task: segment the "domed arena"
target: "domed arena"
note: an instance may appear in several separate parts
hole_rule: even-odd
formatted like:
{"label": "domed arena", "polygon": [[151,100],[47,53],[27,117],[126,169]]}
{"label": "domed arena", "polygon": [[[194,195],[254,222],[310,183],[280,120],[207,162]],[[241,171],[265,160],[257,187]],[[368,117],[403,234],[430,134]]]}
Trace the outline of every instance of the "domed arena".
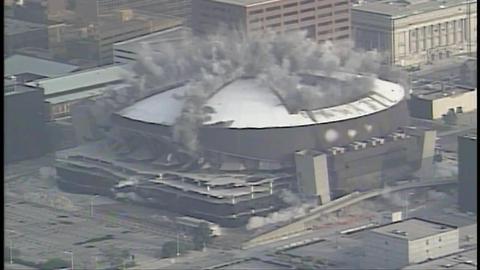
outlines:
{"label": "domed arena", "polygon": [[[334,146],[343,146],[355,141],[384,136],[407,124],[408,114],[404,98],[404,90],[400,85],[375,78],[371,89],[367,89],[362,95],[343,97],[338,102],[319,107],[292,109],[288,101],[283,98],[279,91],[257,79],[251,78],[241,78],[223,85],[210,96],[204,106],[211,111],[199,130],[199,141],[206,155],[221,156],[229,160],[237,160],[243,168],[258,169],[261,162],[291,163],[294,152],[304,149],[315,149],[324,150]],[[151,136],[160,138],[159,134],[169,137],[185,103],[181,96],[185,94],[186,86],[181,86],[147,98],[117,113],[115,117],[119,126],[137,132],[141,131]],[[307,87],[313,88],[317,85],[323,85],[325,80],[329,80],[336,84],[346,84],[344,77],[361,77],[360,75],[346,74],[338,74],[334,77],[308,74],[303,76],[298,88]],[[333,100],[335,98],[326,94],[325,99]],[[164,144],[170,144],[167,139]]]}
{"label": "domed arena", "polygon": [[[96,194],[125,199],[231,227],[245,226],[252,219],[257,221],[291,204],[285,193],[292,192],[303,201],[324,204],[355,191],[379,188],[394,180],[409,176],[430,161],[435,134],[409,128],[409,117],[406,101],[408,93],[398,74],[378,63],[378,54],[374,52],[356,52],[350,46],[343,46],[329,42],[320,45],[306,38],[304,33],[288,35],[269,35],[253,40],[224,36],[216,36],[195,40],[172,47],[147,49],[123,80],[127,87],[116,89],[85,107],[83,122],[77,119],[82,131],[89,131],[86,142],[78,147],[57,153],[58,186],[68,192]],[[295,215],[281,214],[288,219]]]}

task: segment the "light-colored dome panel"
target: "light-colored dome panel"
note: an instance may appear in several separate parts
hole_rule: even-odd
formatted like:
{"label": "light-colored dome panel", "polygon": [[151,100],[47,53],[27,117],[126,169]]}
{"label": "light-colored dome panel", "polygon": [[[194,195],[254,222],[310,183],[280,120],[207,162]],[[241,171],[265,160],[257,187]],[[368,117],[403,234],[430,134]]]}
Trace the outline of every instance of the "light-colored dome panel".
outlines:
{"label": "light-colored dome panel", "polygon": [[[214,113],[209,115],[211,119],[203,125],[212,125],[220,123],[229,123],[228,128],[266,128],[302,126],[340,121],[364,116],[385,110],[398,103],[405,97],[405,91],[400,85],[382,80],[376,79],[372,90],[369,95],[353,102],[332,107],[315,110],[308,113],[304,110],[291,115],[273,91],[256,79],[238,79],[221,89],[207,101],[206,105],[214,109]],[[165,125],[173,125],[180,114],[183,106],[183,100],[179,99],[186,91],[186,87],[182,86],[147,98],[123,110],[119,114],[126,118],[151,123]]]}

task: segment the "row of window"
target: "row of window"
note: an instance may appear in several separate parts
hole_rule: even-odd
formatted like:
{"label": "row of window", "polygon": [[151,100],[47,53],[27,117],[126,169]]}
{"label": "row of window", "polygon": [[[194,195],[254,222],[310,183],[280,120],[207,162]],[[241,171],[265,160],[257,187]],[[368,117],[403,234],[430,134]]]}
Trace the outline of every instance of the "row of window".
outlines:
{"label": "row of window", "polygon": [[[349,26],[344,26],[346,27],[339,27],[334,29],[336,33],[337,32],[340,32],[345,31],[349,29]],[[330,34],[328,33],[333,33],[333,31],[331,28],[330,30],[326,30],[324,31],[318,32],[319,35]]]}
{"label": "row of window", "polygon": [[[264,12],[270,12],[282,9],[282,6],[272,6],[274,7],[270,7],[263,9],[252,10],[247,14],[252,15],[260,14]],[[303,13],[313,11],[316,9],[321,9],[330,8],[332,7],[332,4],[329,4],[325,5],[319,6],[316,8],[315,7],[303,9],[299,12]],[[350,3],[347,1],[341,1],[343,2],[338,2],[334,4],[335,7],[347,5]],[[290,3],[292,4],[287,4],[283,5],[283,9],[291,8],[292,7],[296,7],[298,3]],[[306,4],[312,3],[316,2],[313,0],[307,0],[300,2],[300,7],[301,7]],[[343,9],[342,12],[345,12]],[[347,13],[349,11],[347,10],[346,10]]]}
{"label": "row of window", "polygon": [[[319,14],[316,16],[310,16],[301,18],[300,21],[303,22],[315,20],[315,18],[321,18],[330,17],[334,15],[330,12],[331,13]],[[278,15],[274,15],[266,17],[265,19],[268,21],[281,18],[282,17],[279,13]],[[256,18],[249,21],[251,23],[255,23],[259,22],[263,20],[262,18]],[[337,23],[339,23],[348,21],[348,18],[344,18],[340,19],[334,21]]]}

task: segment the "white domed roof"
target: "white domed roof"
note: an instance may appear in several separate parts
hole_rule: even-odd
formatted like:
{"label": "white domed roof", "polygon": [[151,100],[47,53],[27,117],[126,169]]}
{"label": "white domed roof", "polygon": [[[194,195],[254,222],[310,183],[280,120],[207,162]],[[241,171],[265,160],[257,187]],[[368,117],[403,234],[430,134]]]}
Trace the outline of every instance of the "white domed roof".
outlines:
{"label": "white domed roof", "polygon": [[[298,113],[291,114],[283,104],[279,97],[271,90],[256,79],[237,79],[221,89],[209,99],[206,105],[214,109],[214,113],[209,114],[210,120],[203,125],[225,124],[228,128],[264,128],[283,127],[304,126],[339,121],[364,116],[385,110],[401,101],[405,94],[404,89],[399,85],[394,83],[376,79],[369,95],[352,102],[332,107],[315,110],[308,114],[305,110]],[[176,120],[180,115],[183,107],[183,100],[177,97],[184,94],[187,88],[185,85],[147,98],[119,112],[123,117],[144,122],[170,126],[174,124]]]}

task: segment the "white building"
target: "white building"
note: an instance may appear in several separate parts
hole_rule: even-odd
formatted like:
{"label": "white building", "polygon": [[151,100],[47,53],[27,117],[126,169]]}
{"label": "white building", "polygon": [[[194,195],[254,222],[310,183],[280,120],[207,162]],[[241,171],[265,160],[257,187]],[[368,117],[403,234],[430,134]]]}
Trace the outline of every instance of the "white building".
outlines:
{"label": "white building", "polygon": [[404,66],[423,64],[452,56],[456,54],[472,53],[476,52],[477,32],[477,21],[476,0],[446,0],[440,1],[418,0],[380,0],[376,1],[364,1],[360,4],[352,6],[352,33],[356,46],[368,50],[375,49],[386,54],[392,64]]}
{"label": "white building", "polygon": [[409,104],[411,116],[418,118],[429,119],[429,120],[440,119],[450,111],[457,113],[466,113],[474,111],[477,109],[477,89],[475,88],[464,86],[458,86],[454,87],[441,85],[440,89],[437,89],[432,86],[428,89],[418,90],[412,95]]}
{"label": "white building", "polygon": [[456,227],[440,223],[433,222],[416,218],[412,218],[406,220],[389,224],[375,228],[368,232],[364,239],[365,253],[365,264],[370,269],[399,269],[408,265],[418,263],[454,253],[459,251],[459,232]]}
{"label": "white building", "polygon": [[123,66],[111,66],[82,71],[72,73],[62,76],[51,78],[36,80],[26,84],[30,86],[40,87],[44,89],[45,102],[47,103],[49,121],[70,116],[71,106],[79,101],[96,97],[102,95],[106,90],[110,89],[109,86],[122,83],[125,75],[131,70],[128,64]]}

